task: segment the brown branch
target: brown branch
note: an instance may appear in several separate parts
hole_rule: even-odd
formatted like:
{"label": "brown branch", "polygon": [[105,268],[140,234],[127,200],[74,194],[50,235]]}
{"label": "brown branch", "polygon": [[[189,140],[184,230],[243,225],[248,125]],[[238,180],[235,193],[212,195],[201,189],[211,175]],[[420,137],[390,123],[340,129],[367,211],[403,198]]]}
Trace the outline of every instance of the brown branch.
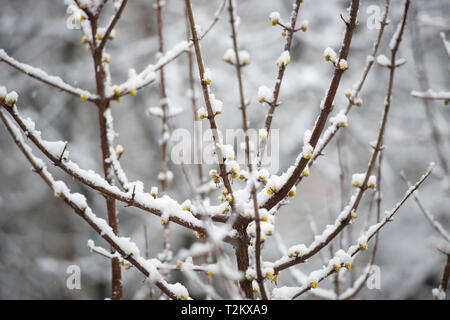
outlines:
{"label": "brown branch", "polygon": [[[413,194],[430,175],[433,168],[434,164],[431,164],[428,168],[424,175],[417,181],[415,185],[410,188],[409,189],[404,196],[401,201],[396,204],[394,208],[390,211],[382,221],[373,226],[375,228],[370,228],[371,232],[367,238],[367,241],[369,241],[378,234],[378,233],[388,222],[392,221],[392,218],[398,211],[403,205],[408,198]],[[361,250],[360,246],[354,246],[349,249],[349,253],[352,258],[356,256]],[[296,294],[292,297],[295,298],[303,294],[311,289],[311,286],[308,284]],[[318,282],[320,282],[336,272],[335,268],[332,265],[328,273],[324,276],[320,278]],[[340,267],[344,267],[343,263]]]}
{"label": "brown branch", "polygon": [[[269,109],[265,121],[265,129],[268,135],[269,135],[273,117],[275,110],[279,103],[278,100],[280,92],[282,82],[286,68],[287,67],[283,64],[279,66],[277,78],[273,92],[273,100],[269,102]],[[290,27],[282,26],[286,31],[287,29],[286,39],[284,47],[284,51],[290,51],[298,15],[301,3],[304,1],[302,0],[295,0],[294,7],[291,16]],[[258,166],[260,166],[262,162],[263,157],[267,139],[262,139],[258,151]],[[237,61],[239,64],[240,62],[238,59]]]}
{"label": "brown branch", "polygon": [[99,50],[103,50],[107,42],[112,31],[119,20],[124,9],[127,4],[128,0],[122,0],[121,6],[119,8],[115,14],[108,27],[105,33],[102,37],[102,39],[98,47]]}
{"label": "brown branch", "polygon": [[[240,108],[242,113],[243,127],[245,138],[245,147],[246,159],[250,175],[252,178],[253,167],[250,155],[251,152],[248,131],[248,124],[246,108],[245,96],[242,77],[242,67],[240,59],[238,42],[237,39],[237,32],[235,26],[235,12],[236,8],[233,7],[233,0],[229,0],[229,12],[231,31],[231,35],[236,61],[235,65],[238,82],[239,95],[240,99]],[[257,193],[255,183],[254,181],[250,181],[251,189],[251,195],[253,203],[256,228],[255,255],[257,279],[262,299],[267,300],[268,299],[264,284],[264,279],[261,268],[261,233],[260,218],[257,199]],[[241,251],[248,251],[248,244],[246,232],[240,235],[241,241]],[[249,292],[251,283],[246,279],[242,279],[241,284],[245,292]],[[241,225],[249,225],[245,218],[239,217]],[[243,270],[244,266],[241,267]]]}
{"label": "brown branch", "polygon": [[352,218],[352,214],[356,211],[362,198],[364,193],[368,189],[367,184],[372,171],[375,165],[376,159],[382,148],[383,139],[391,103],[392,93],[394,83],[395,59],[402,37],[406,23],[407,14],[410,2],[410,0],[406,0],[400,29],[395,40],[394,45],[391,49],[391,62],[394,67],[390,68],[389,81],[386,96],[384,108],[376,145],[373,150],[365,175],[364,181],[359,189],[354,201],[345,218],[341,220],[332,233],[328,235],[326,239],[320,243],[306,254],[300,256],[275,268],[275,272],[285,269],[289,267],[303,262],[317,253],[339,234],[349,223]]}
{"label": "brown branch", "polygon": [[[342,75],[344,71],[339,68],[335,68],[334,75],[331,82],[321,111],[315,123],[309,143],[314,148],[315,148],[326,123],[328,116],[332,109],[332,104],[340,82]],[[292,174],[282,188],[264,203],[262,207],[268,210],[272,208],[286,197],[301,175],[309,160],[305,158],[302,158],[297,165]],[[349,23],[347,26],[344,38],[339,55],[339,60],[346,59],[349,51],[354,29],[356,25],[356,21],[359,5],[359,0],[352,0]]]}
{"label": "brown branch", "polygon": [[[113,239],[100,228],[89,216],[85,214],[85,210],[83,210],[76,204],[63,194],[59,197],[74,210],[76,214],[88,223],[102,238],[108,242],[113,249],[119,253],[122,257],[128,261],[147,277],[151,276],[150,275],[146,268],[137,261],[133,256],[126,253],[117,242]],[[39,174],[46,184],[53,190],[53,180],[44,167],[38,165],[37,160],[31,153],[30,148],[23,143],[17,136],[12,126],[1,110],[0,111],[0,116],[12,138],[27,159],[31,164],[35,172]],[[174,293],[169,290],[164,283],[157,281],[155,284],[166,294],[173,299],[179,299]],[[117,257],[111,260],[118,260]]]}
{"label": "brown branch", "polygon": [[[213,111],[210,98],[208,85],[205,80],[205,69],[204,65],[197,32],[196,27],[195,20],[193,14],[190,0],[185,0],[191,31],[191,33],[196,55],[198,68],[200,77],[203,95],[205,102],[208,114],[208,118],[213,135],[215,150],[218,160],[220,171],[220,175],[226,188],[232,197],[232,190],[225,164],[221,148],[219,146],[219,139],[217,126],[215,120],[215,115]],[[234,205],[232,202],[232,208]]]}

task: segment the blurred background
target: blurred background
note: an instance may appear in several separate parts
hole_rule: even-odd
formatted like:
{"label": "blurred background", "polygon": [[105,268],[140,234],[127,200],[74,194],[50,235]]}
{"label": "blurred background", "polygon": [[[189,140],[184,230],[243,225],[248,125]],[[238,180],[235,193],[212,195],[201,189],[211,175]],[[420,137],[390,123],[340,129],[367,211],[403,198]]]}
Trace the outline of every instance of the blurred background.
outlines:
{"label": "blurred background", "polygon": [[[110,261],[89,251],[86,244],[90,238],[103,247],[107,244],[61,201],[57,201],[42,180],[30,170],[30,166],[11,139],[4,126],[0,124],[0,299],[103,299],[110,296]],[[391,112],[386,131],[382,181],[382,211],[390,209],[400,200],[407,189],[399,174],[403,170],[410,181],[417,181],[431,160],[437,164],[433,174],[419,190],[425,206],[448,231],[450,226],[450,189],[432,137],[424,102],[411,96],[411,90],[419,90],[418,67],[426,67],[431,89],[447,92],[450,85],[449,60],[439,35],[443,31],[450,38],[450,3],[445,0],[413,1],[417,16],[412,9],[398,56],[407,58],[407,64],[397,70]],[[313,238],[309,225],[308,215],[312,216],[319,230],[332,222],[343,206],[336,141],[341,145],[345,203],[351,193],[351,174],[365,171],[371,151],[369,143],[376,139],[387,85],[388,69],[374,65],[361,94],[363,105],[350,111],[348,127],[340,132],[297,190],[297,196],[279,212],[275,229],[287,246],[302,243],[309,244]],[[298,23],[309,20],[309,31],[295,33],[290,60],[280,94],[281,107],[277,109],[272,128],[280,130],[280,173],[291,165],[301,149],[303,132],[312,127],[332,75],[332,67],[323,60],[322,52],[328,46],[338,52],[345,28],[339,14],[346,15],[350,0],[305,0],[301,7]],[[59,76],[69,83],[95,92],[93,66],[89,51],[80,43],[81,32],[66,28],[67,13],[64,1],[0,0],[0,45],[10,56]],[[446,258],[431,244],[438,236],[411,198],[381,232],[376,264],[381,268],[381,289],[375,290],[363,289],[357,298],[384,299],[432,299],[431,290],[439,285]],[[71,159],[84,168],[101,172],[97,111],[94,106],[38,82],[0,62],[0,84],[19,93],[19,105],[23,115],[32,117],[47,140],[68,140]],[[282,29],[271,26],[268,15],[277,10],[286,22],[289,18],[293,0],[273,1],[237,0],[240,19],[239,38],[241,48],[249,51],[251,64],[244,69],[244,84],[246,95],[251,101],[249,108],[250,128],[262,128],[267,108],[256,101],[259,85],[273,86],[277,73],[276,61],[283,49]],[[137,98],[125,96],[121,103],[113,102],[112,107],[118,137],[115,141],[126,149],[121,161],[131,181],[142,180],[149,191],[151,186],[159,186],[157,176],[161,167],[159,142],[161,127],[160,119],[147,116],[146,109],[159,104],[158,83],[139,91]],[[111,56],[110,66],[114,84],[126,81],[129,68],[139,70],[156,61],[157,43],[154,0],[131,0],[128,4],[116,29],[116,39],[108,43],[107,51]],[[217,24],[201,42],[206,66],[213,71],[215,96],[224,102],[224,114],[218,118],[219,128],[241,128],[241,122],[235,69],[221,59],[226,50],[232,47],[228,12],[224,10]],[[366,8],[375,5],[383,14],[385,1],[361,1],[358,26],[355,31],[348,60],[350,67],[344,74],[335,102],[334,114],[347,105],[344,91],[358,81],[378,31],[367,24],[374,13]],[[158,218],[119,204],[120,233],[133,239],[144,252],[144,223],[148,226],[150,257],[162,251],[162,230]],[[185,54],[166,67],[168,94],[171,104],[184,110],[173,122],[177,128],[192,129],[192,113],[188,93],[188,66]],[[165,47],[169,49],[186,38],[184,2],[168,0],[164,9],[165,31]],[[148,288],[141,274],[132,269],[124,272],[124,298],[129,299],[148,299]],[[104,199],[50,166],[55,177],[66,181],[72,190],[84,193],[98,216],[106,217]],[[389,42],[402,13],[403,1],[392,1],[388,25],[378,53],[389,56]],[[192,0],[198,25],[207,27],[221,1]],[[181,202],[189,197],[189,190],[178,165],[169,164],[174,176],[168,194]],[[450,109],[440,101],[429,104],[434,111],[437,127],[448,145]],[[196,240],[191,232],[172,225],[171,245],[174,253]],[[66,286],[68,265],[80,265],[82,290],[69,290]],[[347,231],[355,237],[363,226],[368,212],[371,192],[367,192],[359,213],[361,219]],[[264,260],[272,261],[280,257],[273,239],[268,239],[263,251]],[[358,256],[351,278],[358,277],[370,257],[370,251]],[[419,51],[418,44],[424,49],[425,64],[417,66],[412,53]],[[305,272],[321,266],[321,260],[316,258],[298,268]],[[287,271],[279,277],[278,285],[293,285],[293,280]],[[113,11],[108,5],[101,16],[105,25]],[[174,273],[169,280],[186,282],[182,275]],[[202,293],[188,283],[193,296],[201,298]],[[196,182],[195,166],[187,166]],[[420,34],[410,32],[415,22]],[[327,280],[323,286],[332,288],[332,280]],[[443,151],[448,160],[450,156],[446,145]]]}

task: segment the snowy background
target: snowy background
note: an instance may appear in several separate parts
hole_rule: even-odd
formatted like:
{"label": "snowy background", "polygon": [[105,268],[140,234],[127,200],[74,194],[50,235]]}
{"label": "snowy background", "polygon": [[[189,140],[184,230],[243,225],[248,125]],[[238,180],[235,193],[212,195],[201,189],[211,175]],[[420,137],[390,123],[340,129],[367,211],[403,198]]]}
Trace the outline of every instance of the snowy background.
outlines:
{"label": "snowy background", "polygon": [[[110,295],[110,262],[103,257],[90,253],[86,245],[88,238],[104,245],[103,241],[61,201],[57,201],[39,177],[29,170],[30,166],[12,141],[4,126],[0,124],[0,299],[102,299]],[[312,126],[332,74],[332,68],[321,56],[326,46],[338,50],[345,27],[338,13],[345,13],[350,1],[306,0],[300,10],[299,22],[309,20],[309,31],[296,33],[291,52],[292,60],[284,78],[280,98],[282,105],[276,112],[272,128],[280,129],[280,172],[293,162],[301,147],[302,133]],[[420,190],[423,202],[448,231],[450,227],[450,194],[443,191],[442,173],[425,114],[423,102],[410,96],[410,91],[419,89],[416,67],[413,62],[410,26],[408,26],[398,56],[406,58],[409,63],[397,70],[392,107],[386,134],[383,173],[383,210],[392,208],[407,190],[398,173],[403,169],[411,182],[417,180],[431,160],[438,166]],[[0,47],[14,58],[60,76],[69,83],[94,91],[93,65],[89,53],[80,43],[80,31],[66,29],[66,7],[63,1],[0,0]],[[363,289],[358,298],[395,299],[432,299],[431,289],[439,285],[444,265],[444,257],[430,243],[436,233],[422,215],[414,201],[410,198],[391,224],[382,230],[376,262],[381,269],[381,290]],[[46,138],[69,141],[72,159],[85,168],[101,172],[97,112],[93,105],[43,85],[2,63],[0,67],[0,84],[18,92],[23,115],[33,117]],[[256,102],[259,85],[272,85],[277,73],[276,61],[283,47],[280,28],[271,26],[267,15],[278,10],[287,21],[292,5],[292,0],[275,1],[241,0],[238,9],[241,22],[239,33],[241,47],[250,53],[251,64],[244,69],[245,91],[252,102],[249,108],[251,128],[262,127],[267,108]],[[320,231],[341,209],[338,160],[335,139],[311,172],[311,176],[299,185],[295,199],[281,210],[275,228],[287,245],[310,242],[312,237],[307,216],[312,215]],[[131,180],[141,179],[147,186],[159,185],[156,178],[160,168],[160,119],[146,116],[146,108],[158,104],[158,84],[139,91],[137,98],[127,97],[112,106],[119,143],[125,147],[122,164]],[[116,39],[108,44],[113,82],[120,83],[126,80],[129,67],[140,70],[157,59],[156,15],[150,0],[130,0],[116,29]],[[376,138],[387,84],[388,70],[375,64],[362,91],[363,106],[352,110],[349,117],[349,126],[340,132],[348,193],[351,189],[351,174],[365,171],[370,152],[369,143]],[[202,42],[205,62],[214,74],[214,92],[224,103],[224,113],[218,121],[220,128],[238,128],[242,125],[237,106],[239,101],[235,70],[221,58],[232,45],[227,12],[223,12],[219,22]],[[448,91],[450,85],[449,64],[439,33],[444,31],[450,38],[450,2],[443,0],[418,1],[420,26],[431,88]],[[384,1],[361,1],[358,26],[355,32],[348,61],[350,67],[345,73],[335,100],[335,112],[346,106],[344,91],[359,79],[378,30],[367,28],[367,6],[376,4],[383,11]],[[177,127],[191,129],[191,107],[187,98],[188,80],[187,58],[183,55],[166,67],[168,95],[172,104],[185,110],[174,120]],[[148,224],[150,239],[150,255],[160,253],[162,229],[157,218],[119,204],[120,233],[131,237],[144,249],[143,223]],[[184,2],[168,0],[164,12],[166,49],[185,39]],[[147,292],[143,276],[134,270],[124,272],[124,298],[145,298]],[[206,27],[221,1],[193,0],[193,6],[198,24]],[[393,23],[388,27],[379,52],[388,55],[388,43],[401,16],[403,1],[394,0],[389,17]],[[178,167],[170,163],[175,176],[168,193],[180,202],[189,197],[188,188]],[[82,273],[82,290],[67,290],[65,269],[72,264],[80,265]],[[79,184],[66,178],[72,189],[87,194],[96,212],[106,217],[103,198]],[[172,225],[172,247],[174,251],[196,241],[191,232]],[[441,102],[431,103],[436,110],[444,140],[449,141],[450,109]],[[273,261],[279,257],[273,240],[268,240],[263,251],[264,259]],[[370,253],[358,256],[353,273],[355,278],[369,259]],[[308,272],[320,266],[320,260],[316,258],[298,268]],[[360,210],[361,218],[368,214],[369,191]],[[293,282],[287,271],[279,279],[279,285]],[[364,218],[351,228],[355,234],[363,226]],[[56,177],[65,177],[57,168],[50,167]],[[180,274],[173,273],[172,282],[183,280]],[[110,11],[105,11],[103,23],[109,19]],[[324,286],[332,286],[328,279]]]}

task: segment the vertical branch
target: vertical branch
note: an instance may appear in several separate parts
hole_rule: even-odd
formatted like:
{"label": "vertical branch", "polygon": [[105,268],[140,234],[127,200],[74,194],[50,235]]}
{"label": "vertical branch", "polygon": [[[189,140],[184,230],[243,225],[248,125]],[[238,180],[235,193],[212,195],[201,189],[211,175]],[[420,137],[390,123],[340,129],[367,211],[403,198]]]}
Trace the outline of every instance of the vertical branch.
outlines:
{"label": "vertical branch", "polygon": [[[114,184],[113,178],[114,172],[111,162],[106,160],[111,157],[107,134],[108,130],[107,120],[105,114],[109,107],[109,100],[106,98],[105,93],[106,73],[103,64],[103,48],[96,45],[96,36],[98,25],[98,16],[87,15],[91,25],[92,35],[92,55],[94,66],[95,77],[97,93],[100,101],[96,102],[98,109],[101,148],[102,156],[102,163],[105,180],[112,185]],[[122,298],[123,291],[122,286],[122,282],[121,267],[117,258],[111,259],[112,273],[112,299],[118,300]],[[116,203],[114,199],[110,197],[106,197],[106,201],[108,222],[116,235],[119,235],[119,228],[116,207]],[[111,246],[111,252],[115,251]]]}
{"label": "vertical branch", "polygon": [[[278,100],[280,92],[282,82],[286,68],[286,67],[283,63],[279,68],[277,78],[273,92],[273,100],[269,104],[269,108],[268,112],[266,116],[265,125],[265,129],[268,135],[269,134],[275,109],[279,104]],[[292,43],[294,33],[299,30],[295,29],[299,10],[301,4],[304,0],[296,0],[294,4],[289,27],[285,27],[286,39],[284,47],[284,51],[290,51]],[[259,147],[258,154],[258,166],[261,165],[264,154],[267,139],[262,139]]]}
{"label": "vertical branch", "polygon": [[[159,69],[160,77],[160,106],[162,110],[161,150],[162,164],[162,176],[161,183],[162,193],[165,194],[168,188],[168,141],[167,137],[169,134],[168,118],[169,114],[166,90],[164,66]],[[158,55],[163,56],[164,52],[163,21],[162,10],[164,6],[164,2],[160,0],[156,0],[156,6],[158,33]],[[166,263],[169,258],[170,244],[170,238],[169,223],[164,225],[163,246],[163,250]],[[168,278],[168,269],[164,275]]]}
{"label": "vertical branch", "polygon": [[[319,115],[315,121],[315,125],[312,131],[309,143],[313,148],[315,148],[324,129],[328,116],[332,110],[333,101],[340,83],[341,78],[344,70],[336,67],[330,84]],[[277,193],[266,201],[262,206],[268,210],[272,208],[287,196],[292,187],[295,185],[309,161],[309,160],[303,157],[300,160],[285,184],[283,186]],[[359,5],[359,0],[352,0],[350,10],[350,18],[347,24],[346,30],[339,54],[339,60],[346,60],[349,52],[354,29],[355,29]]]}
{"label": "vertical branch", "polygon": [[[220,143],[217,126],[215,120],[215,114],[213,111],[207,82],[205,80],[205,69],[199,42],[199,39],[190,0],[185,0],[186,7],[191,31],[192,39],[194,45],[202,88],[204,98],[208,115],[208,118],[212,132],[216,155],[217,154],[220,171],[220,175],[223,181],[225,187],[228,191],[228,192],[232,197],[232,190],[230,182],[227,173],[222,151],[219,145]],[[234,207],[233,201],[231,206]]]}
{"label": "vertical branch", "polygon": [[[242,113],[243,127],[245,138],[245,149],[246,159],[250,175],[250,184],[252,201],[253,201],[256,230],[255,251],[256,270],[257,274],[257,280],[262,298],[267,301],[267,294],[264,285],[264,280],[261,268],[261,229],[255,182],[253,178],[253,168],[248,131],[248,124],[246,108],[245,95],[243,87],[242,72],[242,64],[240,59],[236,28],[235,9],[233,6],[233,0],[229,0],[229,13],[231,29],[231,35],[235,57],[235,64],[240,100],[240,108]],[[246,250],[248,253],[248,245],[244,241],[241,245],[241,251]],[[243,225],[247,222],[242,221]],[[244,239],[247,237],[241,237]]]}
{"label": "vertical branch", "polygon": [[[188,50],[187,52],[188,62],[189,83],[190,97],[192,110],[193,114],[194,124],[194,145],[196,146],[196,150],[193,152],[196,152],[197,166],[199,184],[202,185],[206,182],[203,175],[203,166],[202,164],[203,158],[201,146],[201,127],[195,124],[197,124],[199,120],[199,117],[197,113],[197,95],[195,87],[194,68],[194,59],[192,51]],[[188,41],[190,40],[191,36],[189,25],[188,15],[186,9],[186,36]],[[203,192],[200,194],[202,199],[205,199],[205,193]]]}

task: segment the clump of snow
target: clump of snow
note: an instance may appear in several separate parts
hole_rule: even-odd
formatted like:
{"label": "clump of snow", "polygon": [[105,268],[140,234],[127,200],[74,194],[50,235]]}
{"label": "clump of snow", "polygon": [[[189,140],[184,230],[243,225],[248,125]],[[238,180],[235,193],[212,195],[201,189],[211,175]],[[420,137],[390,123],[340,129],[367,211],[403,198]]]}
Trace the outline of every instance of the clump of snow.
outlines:
{"label": "clump of snow", "polygon": [[273,99],[273,88],[270,88],[266,86],[260,86],[258,89],[258,102],[262,103],[264,102],[268,102],[270,103]]}
{"label": "clump of snow", "polygon": [[286,51],[283,51],[279,57],[276,62],[277,66],[279,66],[280,67],[289,65],[290,61],[291,60],[289,51],[285,50]]}

